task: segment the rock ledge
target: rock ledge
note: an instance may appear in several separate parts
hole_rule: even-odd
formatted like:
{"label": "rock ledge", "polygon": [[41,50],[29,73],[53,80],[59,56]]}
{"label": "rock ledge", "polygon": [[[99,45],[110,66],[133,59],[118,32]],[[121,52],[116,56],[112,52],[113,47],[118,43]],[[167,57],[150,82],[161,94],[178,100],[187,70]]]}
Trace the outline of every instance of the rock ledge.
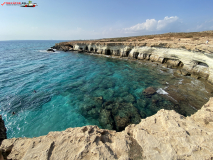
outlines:
{"label": "rock ledge", "polygon": [[48,135],[34,138],[15,138],[3,140],[2,144],[0,148],[5,159],[36,159],[40,160],[47,159],[55,160],[62,159],[111,159],[109,160],[118,159],[122,160],[133,159],[156,159],[160,160],[167,159],[209,159],[213,158],[213,98],[210,98],[209,102],[202,107],[197,113],[189,117],[185,117],[173,111],[165,110],[161,110],[156,114],[143,120],[137,125],[128,125],[123,132],[117,132],[110,130],[100,129],[96,126],[89,126],[74,128],[69,128],[61,132],[50,132]]}

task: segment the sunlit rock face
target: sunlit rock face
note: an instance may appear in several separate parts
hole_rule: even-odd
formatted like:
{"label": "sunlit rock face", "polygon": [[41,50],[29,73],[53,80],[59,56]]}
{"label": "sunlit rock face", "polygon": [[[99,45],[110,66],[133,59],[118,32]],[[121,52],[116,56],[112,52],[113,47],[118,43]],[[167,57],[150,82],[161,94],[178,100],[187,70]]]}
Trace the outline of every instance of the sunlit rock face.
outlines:
{"label": "sunlit rock face", "polygon": [[[202,108],[193,115],[189,117],[185,117],[172,110],[165,110],[163,109],[159,111],[154,115],[145,119],[142,119],[140,123],[136,125],[134,124],[127,126],[123,132],[117,132],[112,130],[100,129],[96,126],[89,126],[73,128],[69,128],[61,132],[50,132],[48,135],[35,138],[20,138],[4,139],[0,148],[2,152],[1,158],[10,159],[52,159],[50,160],[59,159],[160,159],[210,159],[213,155],[213,98],[210,98],[209,102],[205,104]],[[118,123],[122,124],[126,120],[122,120]],[[104,120],[105,125],[110,125]],[[105,109],[109,107],[109,105],[105,105]]]}
{"label": "sunlit rock face", "polygon": [[55,48],[66,51],[71,50],[82,51],[92,53],[107,55],[111,56],[126,57],[130,59],[144,60],[152,62],[156,62],[160,63],[165,64],[165,67],[170,68],[179,68],[178,73],[183,75],[190,76],[197,78],[197,79],[202,78],[208,81],[213,84],[213,59],[210,53],[205,53],[201,52],[189,51],[193,48],[188,47],[187,49],[179,48],[181,47],[176,45],[177,49],[173,46],[174,47],[160,44],[162,43],[150,44],[134,45],[130,44],[114,43],[106,43],[108,44],[102,43],[76,43],[69,42],[56,44]]}

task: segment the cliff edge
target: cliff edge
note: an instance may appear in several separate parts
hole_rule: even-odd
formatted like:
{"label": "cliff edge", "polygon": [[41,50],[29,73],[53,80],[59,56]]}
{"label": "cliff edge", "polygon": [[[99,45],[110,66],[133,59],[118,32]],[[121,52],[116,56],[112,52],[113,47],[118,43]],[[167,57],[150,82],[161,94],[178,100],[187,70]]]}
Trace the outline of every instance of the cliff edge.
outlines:
{"label": "cliff edge", "polygon": [[15,138],[3,140],[2,144],[0,148],[5,159],[24,159],[22,160],[36,159],[41,160],[46,159],[50,160],[67,159],[92,159],[90,160],[99,159],[118,159],[122,160],[133,159],[198,159],[200,160],[213,158],[213,98],[209,98],[211,99],[198,111],[193,115],[189,117],[185,117],[172,110],[160,110],[154,115],[145,119],[142,119],[140,123],[136,125],[128,125],[123,132],[118,132],[110,130],[100,129],[96,126],[89,126],[74,128],[69,128],[61,132],[50,132],[48,135],[34,138]]}
{"label": "cliff edge", "polygon": [[120,58],[124,58],[140,60],[162,63],[165,67],[170,68],[177,68],[177,72],[185,76],[191,76],[198,79],[202,78],[213,84],[213,31],[208,31],[204,32],[182,33],[170,33],[159,35],[155,35],[132,37],[116,38],[95,40],[77,41],[63,42],[55,44],[54,49],[65,51],[76,51],[86,53],[92,53],[101,55],[114,56]]}

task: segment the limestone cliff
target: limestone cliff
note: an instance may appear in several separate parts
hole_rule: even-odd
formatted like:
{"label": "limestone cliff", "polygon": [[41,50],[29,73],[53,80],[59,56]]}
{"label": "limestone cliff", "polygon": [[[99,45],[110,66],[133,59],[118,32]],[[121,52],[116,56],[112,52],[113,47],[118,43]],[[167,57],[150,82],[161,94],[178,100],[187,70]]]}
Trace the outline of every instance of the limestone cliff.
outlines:
{"label": "limestone cliff", "polygon": [[35,138],[20,138],[4,139],[0,148],[5,159],[24,159],[22,160],[36,159],[40,160],[47,159],[53,160],[66,159],[111,159],[109,160],[118,159],[122,160],[135,159],[156,159],[160,160],[171,159],[197,159],[201,160],[213,158],[213,98],[210,98],[209,102],[202,107],[197,113],[189,117],[185,117],[172,110],[161,110],[157,112],[157,114],[142,120],[138,125],[129,125],[123,132],[117,132],[110,130],[100,129],[96,126],[89,126],[67,129],[61,132],[50,132],[48,135]]}
{"label": "limestone cliff", "polygon": [[[53,48],[60,50],[67,51],[72,51],[85,52],[105,55],[112,56],[116,56],[121,58],[126,57],[130,59],[144,60],[148,61],[153,62],[163,63],[166,67],[171,68],[178,68],[178,73],[195,77],[196,78],[202,78],[208,81],[213,84],[213,47],[212,43],[213,39],[213,32],[199,32],[189,35],[185,32],[182,37],[178,34],[174,34],[172,35],[167,34],[159,35],[153,35],[151,38],[146,36],[136,37],[132,37],[116,39],[105,39],[89,41],[78,41],[64,42],[56,44]],[[210,43],[205,44],[207,38]],[[168,35],[171,36],[168,38]]]}

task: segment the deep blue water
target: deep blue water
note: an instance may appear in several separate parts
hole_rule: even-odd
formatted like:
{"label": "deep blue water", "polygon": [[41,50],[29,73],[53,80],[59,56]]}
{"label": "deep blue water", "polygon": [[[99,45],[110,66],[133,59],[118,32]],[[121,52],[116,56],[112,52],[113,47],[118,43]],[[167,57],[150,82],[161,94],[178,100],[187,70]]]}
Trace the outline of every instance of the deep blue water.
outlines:
{"label": "deep blue water", "polygon": [[[171,109],[174,104],[170,101],[164,98],[159,94],[155,94],[154,98],[159,105],[157,109],[153,109],[153,98],[145,98],[142,93],[145,88],[152,86],[158,89],[168,87],[168,84],[176,85],[183,81],[183,77],[178,77],[174,78],[173,70],[169,69],[162,70],[155,66],[136,62],[91,55],[71,52],[66,52],[58,51],[54,53],[49,53],[44,50],[61,41],[0,41],[0,114],[2,115],[6,125],[8,138],[15,137],[32,137],[44,135],[51,131],[60,131],[70,127],[79,127],[87,125],[96,125],[100,126],[98,119],[85,115],[82,110],[82,106],[93,105],[95,97],[103,97],[103,102],[114,102],[131,103],[137,108],[139,113],[143,113],[146,117],[156,113],[158,109],[164,108]],[[197,82],[199,87],[201,85],[197,80],[189,79],[189,81]],[[204,96],[202,103],[207,101],[208,96]],[[192,108],[188,107],[189,112],[194,112]],[[13,111],[16,115],[11,115]]]}

